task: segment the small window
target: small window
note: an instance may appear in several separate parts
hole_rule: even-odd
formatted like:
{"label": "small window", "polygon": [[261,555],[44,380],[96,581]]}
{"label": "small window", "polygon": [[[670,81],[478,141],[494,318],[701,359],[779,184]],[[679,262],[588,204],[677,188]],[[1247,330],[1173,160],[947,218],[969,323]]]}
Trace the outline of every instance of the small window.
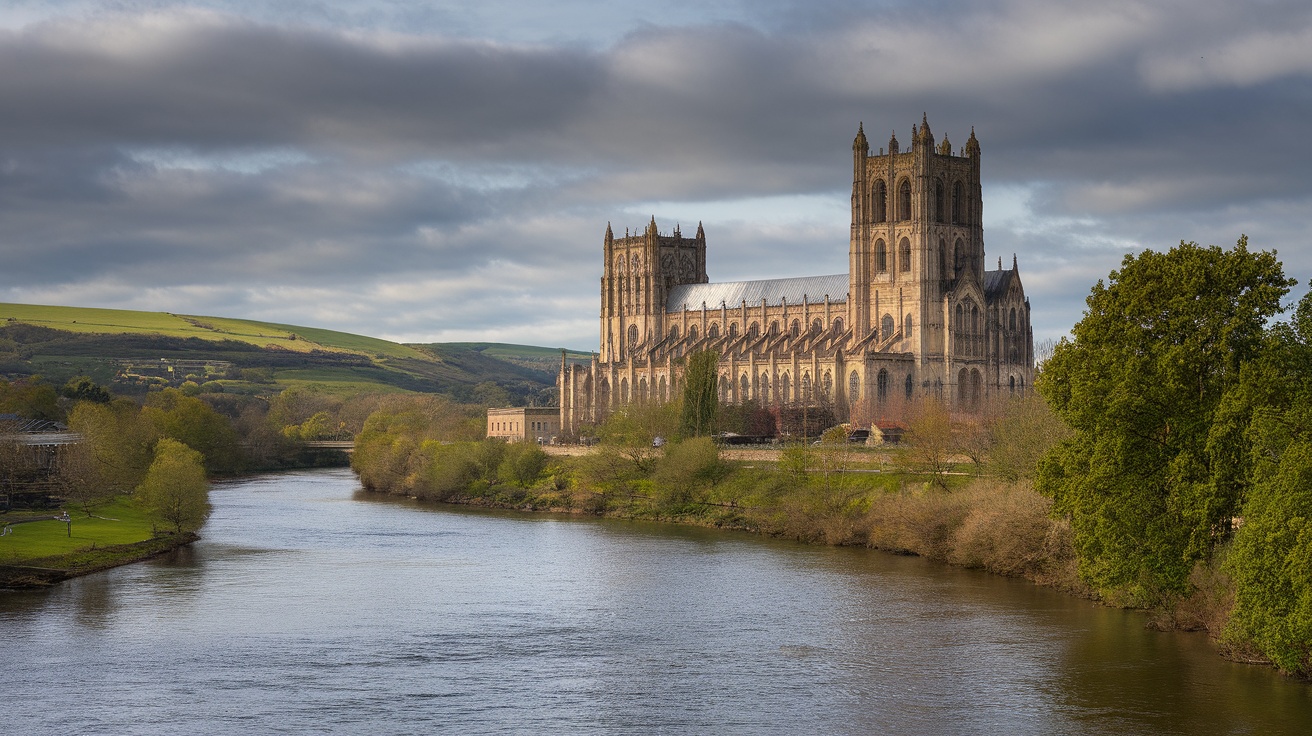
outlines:
{"label": "small window", "polygon": [[873,186],[872,201],[872,221],[876,223],[881,223],[887,221],[887,203],[886,188],[883,180],[877,180]]}
{"label": "small window", "polygon": [[887,258],[888,260],[887,247],[882,239],[876,242],[875,247],[875,254],[874,269],[876,273],[883,273],[887,271]]}
{"label": "small window", "polygon": [[911,186],[908,180],[904,179],[899,186],[899,204],[898,219],[902,221],[908,221],[912,219],[911,210]]}
{"label": "small window", "polygon": [[908,238],[903,238],[900,243],[899,250],[899,266],[901,271],[908,272],[911,270],[911,246]]}

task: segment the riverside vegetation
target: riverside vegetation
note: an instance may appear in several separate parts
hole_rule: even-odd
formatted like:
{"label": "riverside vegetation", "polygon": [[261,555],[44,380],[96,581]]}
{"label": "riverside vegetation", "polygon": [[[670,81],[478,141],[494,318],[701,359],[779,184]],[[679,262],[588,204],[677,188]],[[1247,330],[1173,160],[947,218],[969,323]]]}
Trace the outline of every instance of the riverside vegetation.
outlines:
{"label": "riverside vegetation", "polygon": [[[1184,243],[1168,252],[1132,255],[1089,295],[1089,311],[1040,369],[1039,395],[1002,401],[971,417],[950,417],[936,403],[907,407],[908,447],[894,450],[855,449],[837,428],[818,446],[787,446],[776,461],[730,461],[706,435],[711,429],[736,429],[752,411],[714,403],[714,356],[689,356],[683,401],[661,406],[629,406],[597,428],[599,447],[582,457],[550,457],[535,445],[459,439],[433,407],[397,408],[372,414],[360,435],[353,463],[367,489],[439,501],[677,521],[743,529],[827,544],[865,545],[1026,578],[1120,606],[1150,609],[1155,626],[1207,631],[1233,659],[1271,663],[1290,676],[1312,677],[1312,389],[1312,296],[1302,299],[1289,322],[1273,322],[1291,285],[1274,253],[1250,252],[1244,238],[1232,250]],[[672,439],[663,449],[652,447],[656,435]]]}
{"label": "riverside vegetation", "polygon": [[[367,415],[403,397],[387,394],[360,394],[347,398],[293,387],[266,398],[174,388],[148,393],[140,401],[116,396],[87,377],[76,377],[60,388],[37,377],[0,382],[0,414],[66,423],[81,441],[48,449],[23,445],[5,421],[0,421],[0,564],[0,585],[41,584],[135,560],[193,541],[208,515],[209,478],[253,471],[344,464],[342,454],[307,449],[306,441],[350,438],[359,432]],[[440,400],[450,420],[471,437],[479,426],[477,409]]]}

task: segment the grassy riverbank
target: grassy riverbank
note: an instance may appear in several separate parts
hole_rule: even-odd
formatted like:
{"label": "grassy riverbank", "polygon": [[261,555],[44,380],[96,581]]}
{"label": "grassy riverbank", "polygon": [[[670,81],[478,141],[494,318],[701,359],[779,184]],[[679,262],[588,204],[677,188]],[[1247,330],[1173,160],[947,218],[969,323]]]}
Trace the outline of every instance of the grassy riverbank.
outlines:
{"label": "grassy riverbank", "polygon": [[191,542],[198,538],[192,533],[157,535],[156,530],[160,523],[129,496],[121,496],[92,508],[90,517],[83,510],[70,507],[68,513],[69,522],[47,518],[51,513],[13,512],[0,515],[0,525],[8,525],[8,531],[0,540],[0,587],[27,587],[47,585],[62,580],[149,558]]}
{"label": "grassy riverbank", "polygon": [[368,490],[443,502],[535,511],[575,513],[736,529],[812,543],[870,547],[1018,577],[1088,597],[1092,593],[1079,581],[1068,523],[1050,516],[1051,501],[1035,492],[1026,480],[1013,483],[976,477],[968,464],[950,467],[948,474],[919,471],[910,450],[887,451],[839,445],[790,447],[777,453],[777,459],[728,460],[708,438],[687,440],[657,450],[649,447],[602,445],[583,455],[549,457],[533,446],[489,442],[444,444],[411,440],[398,432],[367,432],[358,443],[353,464]]}

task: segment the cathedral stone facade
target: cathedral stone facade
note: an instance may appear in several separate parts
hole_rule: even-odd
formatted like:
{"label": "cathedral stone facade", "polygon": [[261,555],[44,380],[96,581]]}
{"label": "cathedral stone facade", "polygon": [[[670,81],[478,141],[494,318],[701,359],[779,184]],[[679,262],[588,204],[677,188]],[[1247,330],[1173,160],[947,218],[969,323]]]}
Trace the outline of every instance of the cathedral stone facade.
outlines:
{"label": "cathedral stone facade", "polygon": [[874,155],[861,127],[854,140],[849,273],[753,281],[710,283],[706,269],[706,236],[700,224],[694,237],[659,232],[654,217],[641,234],[615,237],[608,224],[603,243],[604,266],[601,281],[600,350],[587,365],[562,363],[559,377],[561,430],[568,435],[629,403],[664,402],[681,393],[685,355],[710,349],[720,354],[719,396],[724,403],[753,403],[780,412],[820,406],[839,418],[864,425],[878,419],[896,419],[906,402],[929,397],[969,412],[988,397],[1022,393],[1032,385],[1034,368],[1030,311],[1014,255],[1010,267],[986,270],[981,213],[980,147],[973,130],[965,146],[955,152],[946,137],[938,144],[924,119],[904,150],[895,136]]}

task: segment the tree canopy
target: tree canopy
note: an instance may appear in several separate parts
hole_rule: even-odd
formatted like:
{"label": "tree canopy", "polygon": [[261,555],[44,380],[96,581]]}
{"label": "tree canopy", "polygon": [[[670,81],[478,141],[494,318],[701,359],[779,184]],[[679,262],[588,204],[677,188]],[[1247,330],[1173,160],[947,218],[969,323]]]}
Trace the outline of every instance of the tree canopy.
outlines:
{"label": "tree canopy", "polygon": [[1056,412],[1075,432],[1044,457],[1038,488],[1053,497],[1056,511],[1070,516],[1085,578],[1106,594],[1127,596],[1128,602],[1148,604],[1185,591],[1192,564],[1228,538],[1247,481],[1234,456],[1235,442],[1242,438],[1242,419],[1220,410],[1227,394],[1237,388],[1241,367],[1262,353],[1268,320],[1281,311],[1281,300],[1292,284],[1273,252],[1250,252],[1244,237],[1231,250],[1185,242],[1165,253],[1148,251],[1126,256],[1119,270],[1093,288],[1085,315],[1045,364],[1039,388]]}

